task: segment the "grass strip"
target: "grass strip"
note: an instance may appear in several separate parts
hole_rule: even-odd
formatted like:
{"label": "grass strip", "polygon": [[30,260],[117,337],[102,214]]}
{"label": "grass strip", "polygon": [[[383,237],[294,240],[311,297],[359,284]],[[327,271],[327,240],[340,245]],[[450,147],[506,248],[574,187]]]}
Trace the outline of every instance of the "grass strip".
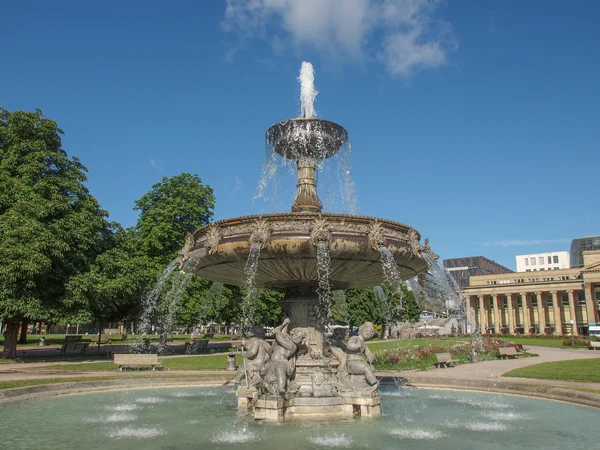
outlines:
{"label": "grass strip", "polygon": [[[162,358],[161,361],[163,365],[163,371],[192,370],[225,370],[227,367],[227,360],[228,356],[225,354],[214,354],[216,355],[198,356],[193,356],[173,358]],[[108,361],[88,363],[51,365],[38,368],[39,372],[48,371],[62,371],[83,372],[106,371],[117,371],[118,369],[115,363]],[[242,360],[240,355],[236,355],[236,365],[242,364]]]}
{"label": "grass strip", "polygon": [[534,379],[557,380],[564,381],[587,382],[600,382],[600,358],[591,359],[573,360],[542,363],[517,369],[512,370],[503,374],[502,377],[516,377]]}

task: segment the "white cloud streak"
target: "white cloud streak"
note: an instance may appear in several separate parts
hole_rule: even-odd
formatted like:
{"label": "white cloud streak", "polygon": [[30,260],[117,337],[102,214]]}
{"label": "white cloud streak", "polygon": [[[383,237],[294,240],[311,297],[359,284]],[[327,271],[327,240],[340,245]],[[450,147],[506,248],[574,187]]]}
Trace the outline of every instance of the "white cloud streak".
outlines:
{"label": "white cloud streak", "polygon": [[536,245],[562,243],[570,242],[570,239],[552,239],[548,240],[508,240],[496,241],[484,242],[482,245],[486,247],[493,246],[511,247],[516,246],[534,246]]}
{"label": "white cloud streak", "polygon": [[457,49],[457,42],[450,23],[436,16],[442,0],[227,0],[222,26],[225,31],[238,34],[238,45],[230,49],[226,59],[232,61],[236,53],[252,39],[258,38],[267,41],[277,55],[290,48],[313,48],[326,58],[344,61],[363,61],[368,58],[382,62],[391,75],[407,78],[419,70],[439,67],[447,62],[447,54]]}

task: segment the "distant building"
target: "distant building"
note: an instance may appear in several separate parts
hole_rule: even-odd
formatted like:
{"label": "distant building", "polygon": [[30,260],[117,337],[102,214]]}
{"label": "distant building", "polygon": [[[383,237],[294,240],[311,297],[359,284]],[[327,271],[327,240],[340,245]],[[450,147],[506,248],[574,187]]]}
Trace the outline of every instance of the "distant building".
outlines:
{"label": "distant building", "polygon": [[600,250],[600,236],[589,236],[587,237],[577,238],[572,240],[570,250],[570,266],[573,268],[584,267],[583,252],[588,251]]}
{"label": "distant building", "polygon": [[566,251],[559,251],[557,252],[550,252],[516,256],[516,264],[517,272],[541,271],[552,270],[566,269],[570,268],[570,253]]}
{"label": "distant building", "polygon": [[465,287],[469,286],[469,276],[486,275],[508,273],[512,273],[513,271],[489,259],[482,256],[470,256],[472,257],[454,258],[443,260],[444,267],[449,271],[456,281],[461,289]]}

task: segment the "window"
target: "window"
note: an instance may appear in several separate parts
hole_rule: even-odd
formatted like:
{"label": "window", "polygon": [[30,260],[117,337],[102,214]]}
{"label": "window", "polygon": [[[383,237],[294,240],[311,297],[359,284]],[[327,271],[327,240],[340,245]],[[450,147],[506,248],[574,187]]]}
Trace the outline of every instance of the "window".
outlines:
{"label": "window", "polygon": [[546,269],[544,268],[540,268],[540,271],[544,271]]}
{"label": "window", "polygon": [[544,263],[544,259],[543,257],[539,257],[539,265],[543,265]]}
{"label": "window", "polygon": [[559,270],[559,267],[554,267],[554,270]]}
{"label": "window", "polygon": [[531,258],[530,257],[530,261],[531,265],[536,265],[536,261],[535,257]]}
{"label": "window", "polygon": [[526,269],[526,272],[530,272],[531,270],[530,269]]}
{"label": "window", "polygon": [[547,258],[547,263],[550,264],[552,263],[552,258],[553,257],[549,256]]}
{"label": "window", "polygon": [[524,258],[525,266],[529,266],[529,260],[528,258]]}
{"label": "window", "polygon": [[568,294],[563,294],[562,297],[562,305],[568,307],[569,305],[569,301]]}
{"label": "window", "polygon": [[578,305],[581,306],[585,306],[586,304],[585,295],[583,292],[579,292],[578,295]]}
{"label": "window", "polygon": [[518,308],[522,307],[522,296],[518,296],[517,299],[517,306]]}
{"label": "window", "polygon": [[538,303],[537,296],[532,296],[531,302],[531,306],[533,307],[537,307],[538,305]]}
{"label": "window", "polygon": [[559,259],[557,255],[554,255],[553,258],[553,263],[558,263],[559,261]]}

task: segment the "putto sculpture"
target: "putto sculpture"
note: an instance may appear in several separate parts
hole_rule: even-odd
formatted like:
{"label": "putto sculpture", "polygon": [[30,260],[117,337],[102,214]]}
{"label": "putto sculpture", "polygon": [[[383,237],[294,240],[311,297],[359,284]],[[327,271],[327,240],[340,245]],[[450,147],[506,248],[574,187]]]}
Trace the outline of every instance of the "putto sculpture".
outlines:
{"label": "putto sculpture", "polygon": [[182,271],[194,273],[216,282],[277,290],[285,293],[280,303],[286,318],[275,330],[273,343],[257,337],[245,342],[244,363],[237,373],[239,409],[249,410],[256,419],[277,420],[297,417],[325,415],[329,417],[378,416],[381,412],[378,384],[367,342],[375,333],[372,324],[366,323],[361,326],[358,336],[351,336],[347,343],[334,336],[326,336],[331,290],[372,287],[385,282],[400,283],[428,270],[419,233],[408,225],[384,219],[346,214],[324,212],[317,190],[316,169],[348,143],[348,133],[341,125],[313,117],[314,107],[305,103],[314,100],[313,72],[310,63],[304,63],[300,77],[304,116],[277,123],[268,129],[265,136],[270,159],[294,160],[297,170],[296,193],[291,211],[233,218],[210,224],[196,231],[181,255]]}

